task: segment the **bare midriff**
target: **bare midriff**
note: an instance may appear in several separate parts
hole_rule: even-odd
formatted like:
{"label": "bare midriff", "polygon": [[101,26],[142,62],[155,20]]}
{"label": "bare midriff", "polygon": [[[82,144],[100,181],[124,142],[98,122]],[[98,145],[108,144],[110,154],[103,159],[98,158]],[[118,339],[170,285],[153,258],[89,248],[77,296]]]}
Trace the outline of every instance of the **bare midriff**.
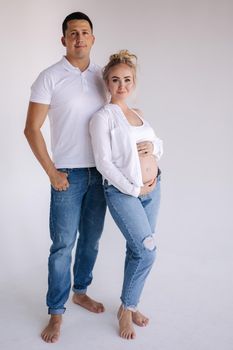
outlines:
{"label": "bare midriff", "polygon": [[156,159],[154,155],[150,154],[147,156],[139,157],[141,167],[142,179],[144,184],[147,182],[155,179],[157,175],[158,169],[158,167]]}

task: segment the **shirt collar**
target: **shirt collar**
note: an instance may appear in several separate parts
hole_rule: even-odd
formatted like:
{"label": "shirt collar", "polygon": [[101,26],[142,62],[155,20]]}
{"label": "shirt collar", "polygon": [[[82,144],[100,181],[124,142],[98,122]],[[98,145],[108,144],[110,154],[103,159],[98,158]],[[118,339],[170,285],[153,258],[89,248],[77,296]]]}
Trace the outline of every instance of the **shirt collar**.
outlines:
{"label": "shirt collar", "polygon": [[[78,67],[74,67],[66,58],[64,55],[61,61],[61,64],[62,62],[64,68],[66,69],[64,70],[71,71],[77,71],[77,70],[81,72],[79,68]],[[89,65],[85,71],[89,71],[93,72],[95,71],[95,67],[94,63],[93,63],[90,61]]]}

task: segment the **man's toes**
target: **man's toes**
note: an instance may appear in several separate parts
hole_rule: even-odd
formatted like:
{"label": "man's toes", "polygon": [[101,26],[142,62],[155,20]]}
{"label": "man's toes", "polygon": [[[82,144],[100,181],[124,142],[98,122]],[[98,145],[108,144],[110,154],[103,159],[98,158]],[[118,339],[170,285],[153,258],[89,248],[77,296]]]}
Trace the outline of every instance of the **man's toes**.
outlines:
{"label": "man's toes", "polygon": [[101,304],[98,306],[98,312],[104,312],[105,310],[104,306]]}
{"label": "man's toes", "polygon": [[104,311],[104,306],[103,305],[98,303],[99,304],[94,305],[93,308],[97,313],[105,312]]}

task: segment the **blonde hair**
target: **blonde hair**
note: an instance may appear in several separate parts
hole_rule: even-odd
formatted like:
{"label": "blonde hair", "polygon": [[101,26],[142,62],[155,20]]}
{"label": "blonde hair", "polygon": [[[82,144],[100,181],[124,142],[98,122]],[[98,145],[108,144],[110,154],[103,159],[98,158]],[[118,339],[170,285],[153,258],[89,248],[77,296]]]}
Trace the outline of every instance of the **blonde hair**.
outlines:
{"label": "blonde hair", "polygon": [[111,69],[113,67],[120,64],[125,64],[131,68],[133,72],[134,83],[135,81],[136,83],[136,71],[137,61],[137,57],[136,55],[131,53],[127,50],[121,50],[117,53],[113,54],[109,57],[109,61],[107,65],[103,68],[103,78],[106,83],[108,79],[109,72]]}

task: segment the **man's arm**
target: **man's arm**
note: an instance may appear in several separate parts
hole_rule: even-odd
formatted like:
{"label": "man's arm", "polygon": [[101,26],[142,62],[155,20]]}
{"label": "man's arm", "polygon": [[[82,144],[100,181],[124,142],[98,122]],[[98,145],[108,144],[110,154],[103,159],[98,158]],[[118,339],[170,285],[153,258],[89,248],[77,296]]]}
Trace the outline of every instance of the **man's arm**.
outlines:
{"label": "man's arm", "polygon": [[31,102],[30,101],[28,109],[26,124],[24,131],[24,133],[34,154],[49,177],[51,183],[54,188],[61,191],[68,189],[69,185],[67,178],[67,174],[57,171],[49,155],[44,138],[41,132],[41,128],[47,116],[49,105]]}

